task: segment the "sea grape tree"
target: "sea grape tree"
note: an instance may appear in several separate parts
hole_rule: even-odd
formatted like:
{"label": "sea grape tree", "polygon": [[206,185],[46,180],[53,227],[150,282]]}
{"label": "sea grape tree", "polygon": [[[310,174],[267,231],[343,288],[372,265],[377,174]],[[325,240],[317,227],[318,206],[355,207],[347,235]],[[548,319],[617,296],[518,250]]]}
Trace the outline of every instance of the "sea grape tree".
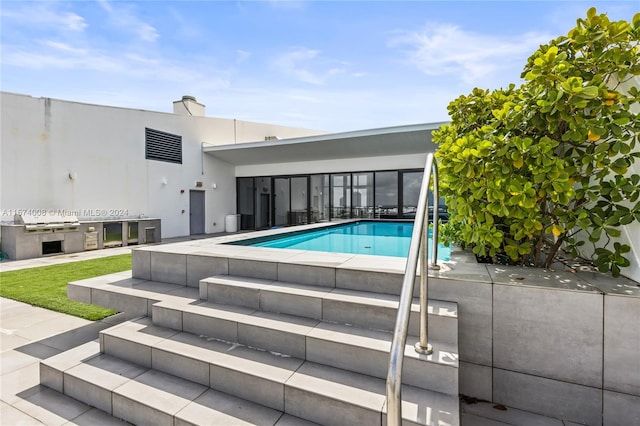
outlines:
{"label": "sea grape tree", "polygon": [[630,265],[625,255],[631,247],[610,240],[620,235],[619,226],[640,220],[640,175],[631,173],[630,167],[640,155],[640,121],[637,111],[640,106],[640,12],[630,21],[611,21],[592,7],[569,33],[541,46],[529,59],[522,73],[523,84],[493,91],[477,89],[451,102],[448,109],[452,121],[434,133],[434,140],[438,145],[440,186],[449,210],[449,223],[442,229],[445,240],[471,248],[478,256],[490,256],[497,262],[549,268],[561,248],[575,255],[587,239],[592,243],[600,242],[592,260],[599,270],[619,275],[621,267]]}

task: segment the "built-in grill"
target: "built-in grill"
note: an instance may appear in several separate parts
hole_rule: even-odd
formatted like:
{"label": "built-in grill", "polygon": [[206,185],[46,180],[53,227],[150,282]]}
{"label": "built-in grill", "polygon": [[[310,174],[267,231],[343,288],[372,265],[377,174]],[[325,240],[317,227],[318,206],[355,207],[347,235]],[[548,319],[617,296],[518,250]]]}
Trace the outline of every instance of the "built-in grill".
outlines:
{"label": "built-in grill", "polygon": [[1,235],[0,248],[10,259],[18,260],[50,255],[75,253],[83,251],[139,244],[153,243],[161,239],[161,220],[156,218],[124,218],[85,220],[79,221],[77,216],[68,214],[54,214],[47,212],[35,211],[15,215],[12,223],[5,223],[0,224]]}
{"label": "built-in grill", "polygon": [[76,231],[79,229],[80,223],[75,215],[66,215],[50,213],[40,215],[28,214],[16,214],[14,217],[14,223],[25,227],[25,232],[61,232]]}

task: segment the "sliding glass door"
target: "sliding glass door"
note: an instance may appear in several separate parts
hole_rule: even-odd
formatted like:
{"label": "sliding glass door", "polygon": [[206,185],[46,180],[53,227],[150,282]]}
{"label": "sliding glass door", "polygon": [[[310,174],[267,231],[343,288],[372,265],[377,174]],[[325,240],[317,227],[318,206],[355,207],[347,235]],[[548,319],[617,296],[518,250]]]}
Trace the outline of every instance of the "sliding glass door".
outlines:
{"label": "sliding glass door", "polygon": [[273,212],[273,226],[285,226],[289,225],[290,201],[290,178],[274,178],[273,181],[273,203],[274,207]]}
{"label": "sliding glass door", "polygon": [[[411,219],[415,217],[421,187],[423,172],[419,170],[390,170],[384,171],[287,176],[245,177],[237,179],[238,212],[241,216],[241,229],[262,229],[350,218]],[[446,207],[442,206],[442,215],[446,220]]]}
{"label": "sliding glass door", "polygon": [[423,171],[417,171],[413,172],[402,172],[402,218],[415,218],[421,187],[423,175]]}
{"label": "sliding glass door", "polygon": [[373,172],[367,173],[354,173],[352,179],[352,218],[373,218],[374,189]]}
{"label": "sliding glass door", "polygon": [[255,229],[254,214],[254,178],[237,178],[237,211],[240,216],[240,229],[245,230]]}
{"label": "sliding glass door", "polygon": [[330,217],[329,208],[330,210],[329,197],[330,192],[329,187],[329,175],[325,174],[320,175],[314,175],[310,177],[310,186],[311,218],[312,223],[328,221]]}
{"label": "sliding glass door", "polygon": [[351,174],[337,174],[335,175],[331,175],[331,204],[332,208],[331,215],[331,219],[342,219],[351,217]]}
{"label": "sliding glass door", "polygon": [[290,191],[291,189],[290,198],[291,202],[290,215],[290,225],[300,225],[309,223],[308,198],[308,177],[304,176],[302,177],[294,177],[290,178]]}
{"label": "sliding glass door", "polygon": [[271,227],[271,198],[271,177],[261,177],[259,178],[255,178],[255,204],[256,218],[255,229],[267,229]]}
{"label": "sliding glass door", "polygon": [[375,172],[375,217],[382,219],[398,218],[398,171],[384,171],[382,172]]}

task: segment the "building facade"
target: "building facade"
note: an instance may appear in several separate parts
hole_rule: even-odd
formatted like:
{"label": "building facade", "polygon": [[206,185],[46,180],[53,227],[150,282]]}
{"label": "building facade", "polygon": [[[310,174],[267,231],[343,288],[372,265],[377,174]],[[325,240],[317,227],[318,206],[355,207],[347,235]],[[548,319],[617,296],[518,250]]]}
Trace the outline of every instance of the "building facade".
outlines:
{"label": "building facade", "polygon": [[15,214],[40,215],[73,215],[81,221],[114,220],[133,218],[159,218],[162,222],[162,234],[164,238],[225,231],[225,221],[229,215],[240,214],[239,228],[258,229],[350,217],[409,217],[416,200],[426,153],[435,150],[430,133],[440,123],[330,134],[321,131],[205,116],[205,107],[189,95],[173,103],[173,113],[166,113],[96,105],[0,92],[2,128],[0,151],[1,156],[0,219],[5,224],[14,221]]}
{"label": "building facade", "polygon": [[[83,221],[156,218],[161,220],[163,238],[225,231],[229,216],[237,216],[239,229],[260,229],[348,218],[389,218],[412,219],[427,154],[437,149],[431,140],[432,132],[444,123],[420,124],[337,133],[205,116],[205,107],[189,95],[173,103],[173,113],[166,113],[88,104],[0,92],[1,126],[0,153],[0,222],[11,223],[16,214],[70,214]],[[640,281],[640,222],[621,227],[620,241],[632,245],[631,264],[622,274]],[[637,173],[640,164],[636,162],[629,173]]]}

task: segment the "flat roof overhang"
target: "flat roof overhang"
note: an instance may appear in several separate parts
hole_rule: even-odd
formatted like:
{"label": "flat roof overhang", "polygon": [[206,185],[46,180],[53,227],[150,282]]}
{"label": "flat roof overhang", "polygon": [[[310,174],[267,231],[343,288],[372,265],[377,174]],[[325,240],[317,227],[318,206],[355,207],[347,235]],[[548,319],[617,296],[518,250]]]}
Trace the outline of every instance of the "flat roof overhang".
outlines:
{"label": "flat roof overhang", "polygon": [[305,137],[269,141],[253,142],[211,146],[204,146],[204,152],[233,165],[245,165],[279,163],[346,158],[367,157],[413,154],[422,154],[436,151],[436,146],[432,140],[432,132],[448,122],[431,123],[400,126],[366,130],[337,133]]}

